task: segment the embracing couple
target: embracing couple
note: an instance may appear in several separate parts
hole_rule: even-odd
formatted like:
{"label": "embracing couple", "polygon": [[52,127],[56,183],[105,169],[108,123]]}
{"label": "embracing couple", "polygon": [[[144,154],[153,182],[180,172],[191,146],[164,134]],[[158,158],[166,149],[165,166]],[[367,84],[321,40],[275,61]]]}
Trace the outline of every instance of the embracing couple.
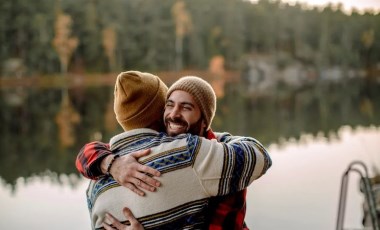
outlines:
{"label": "embracing couple", "polygon": [[228,133],[217,133],[212,131],[211,125],[216,109],[216,97],[211,85],[199,77],[189,76],[181,78],[168,88],[156,75],[137,71],[127,71],[119,74],[116,81],[114,93],[114,109],[118,123],[122,126],[124,132],[111,138],[110,143],[93,142],[85,145],[77,156],[76,168],[86,177],[92,179],[87,192],[87,200],[93,229],[248,229],[244,221],[246,206],[246,188],[255,180],[262,176],[272,164],[271,159],[267,151],[256,139],[249,137],[233,136]]}

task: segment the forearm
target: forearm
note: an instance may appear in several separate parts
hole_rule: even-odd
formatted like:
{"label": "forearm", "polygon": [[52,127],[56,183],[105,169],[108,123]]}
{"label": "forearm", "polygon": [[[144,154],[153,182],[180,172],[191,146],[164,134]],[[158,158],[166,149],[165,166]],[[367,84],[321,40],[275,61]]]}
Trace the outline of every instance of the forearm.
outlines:
{"label": "forearm", "polygon": [[140,188],[150,191],[154,191],[160,186],[160,182],[149,175],[160,176],[160,172],[154,169],[144,165],[141,165],[137,160],[141,157],[148,155],[151,151],[149,149],[141,151],[134,152],[115,158],[115,154],[110,150],[109,145],[101,142],[92,142],[85,145],[80,151],[76,160],[76,167],[81,174],[87,178],[95,180],[104,175],[109,174],[121,185],[130,189],[139,195],[143,195],[145,194]]}
{"label": "forearm", "polygon": [[233,176],[237,178],[234,181],[240,180],[237,185],[239,189],[243,189],[247,187],[255,180],[261,177],[271,167],[272,163],[270,156],[268,152],[263,146],[260,142],[253,138],[241,137],[233,140],[229,142],[233,148],[232,155],[229,157],[233,158],[236,163],[233,170],[234,172]]}
{"label": "forearm", "polygon": [[[194,166],[204,185],[206,190],[213,196],[218,195],[225,195],[239,191],[247,187],[255,180],[262,176],[268,169],[271,165],[271,159],[266,149],[258,141],[253,138],[243,137],[230,137],[227,134],[223,140],[229,143],[220,143],[213,141],[203,140],[197,159]],[[219,184],[216,192],[215,187],[209,186]],[[203,145],[210,145],[204,149]]]}
{"label": "forearm", "polygon": [[109,156],[113,153],[109,149],[109,145],[105,143],[99,142],[92,142],[85,145],[80,151],[76,159],[76,168],[81,174],[87,178],[92,179],[96,179],[105,174],[106,169],[107,161],[109,164],[110,158]]}
{"label": "forearm", "polygon": [[[219,142],[228,143],[229,145],[233,145],[238,148],[242,148],[241,143],[245,143],[252,148],[254,149],[250,150],[246,150],[251,151],[256,153],[257,156],[255,157],[256,161],[263,161],[264,168],[263,166],[263,168],[260,172],[258,177],[257,178],[264,174],[271,165],[272,164],[271,159],[268,152],[262,144],[257,140],[255,138],[238,136],[233,136],[230,134],[225,132],[223,133],[214,132],[214,133],[216,137]],[[242,151],[246,151],[245,149],[242,149]],[[260,167],[255,167],[255,169],[256,169]]]}

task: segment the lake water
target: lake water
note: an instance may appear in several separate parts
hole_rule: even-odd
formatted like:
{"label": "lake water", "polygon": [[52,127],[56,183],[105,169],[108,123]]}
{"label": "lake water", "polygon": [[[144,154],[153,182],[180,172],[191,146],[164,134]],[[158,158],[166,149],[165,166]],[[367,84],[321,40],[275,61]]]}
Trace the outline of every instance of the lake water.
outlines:
{"label": "lake water", "polygon": [[[335,229],[341,177],[350,162],[354,160],[360,160],[369,165],[380,167],[380,128],[361,128],[354,130],[348,127],[343,127],[339,132],[339,139],[329,141],[324,138],[315,139],[305,136],[305,142],[290,142],[281,147],[272,144],[269,148],[273,158],[273,166],[267,174],[249,187],[246,222],[253,229],[266,230],[289,229],[298,230],[311,229]],[[27,180],[18,179],[16,185],[16,191],[12,193],[11,188],[3,185],[0,189],[0,202],[3,208],[0,209],[0,229],[91,229],[84,193],[87,185],[87,181],[76,177],[61,176],[62,184],[54,183],[50,177],[34,177]],[[345,226],[360,229],[361,225],[363,196],[358,189],[358,178],[353,175],[349,190]]]}
{"label": "lake water", "polygon": [[[281,91],[262,97],[255,95],[240,95],[242,87],[229,84],[225,90],[224,97],[218,99],[218,110],[214,123],[214,130],[223,131],[227,130],[233,134],[254,136],[267,146],[273,159],[273,166],[265,175],[249,187],[246,222],[251,229],[265,230],[278,229],[313,229],[317,230],[335,229],[341,178],[349,163],[356,159],[366,163],[372,176],[374,167],[380,168],[380,136],[379,113],[380,93],[378,84],[365,88],[363,84],[348,84],[348,88],[330,85],[317,87],[310,89]],[[59,88],[47,89],[34,88],[2,89],[0,103],[3,109],[0,113],[2,121],[0,141],[2,145],[0,168],[0,229],[90,229],[90,224],[85,197],[87,182],[77,174],[74,165],[75,157],[80,147],[88,141],[96,139],[106,141],[113,135],[120,131],[113,117],[112,108],[112,87],[80,88],[64,90]],[[363,195],[359,192],[358,179],[354,174],[350,180],[345,222],[345,227],[361,228]]]}
{"label": "lake water", "polygon": [[[324,138],[314,139],[305,137],[307,143],[288,143],[285,147],[271,146],[270,150],[275,164],[265,177],[250,186],[248,206],[247,222],[256,229],[295,229],[322,230],[335,229],[337,216],[341,181],[342,175],[352,161],[357,160],[363,161],[368,166],[375,166],[380,169],[380,128],[361,128],[354,130],[348,127],[342,127],[339,131],[338,140],[328,140]],[[344,225],[346,229],[362,229],[362,206],[365,197],[359,190],[359,178],[356,174],[350,175],[350,179]]]}

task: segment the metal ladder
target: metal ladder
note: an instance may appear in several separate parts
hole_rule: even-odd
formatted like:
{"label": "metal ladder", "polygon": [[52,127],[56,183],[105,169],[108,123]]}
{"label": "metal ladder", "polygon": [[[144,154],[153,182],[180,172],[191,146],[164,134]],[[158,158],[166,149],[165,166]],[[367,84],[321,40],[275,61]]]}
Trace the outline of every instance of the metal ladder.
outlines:
{"label": "metal ladder", "polygon": [[[369,208],[370,216],[372,224],[372,230],[380,230],[378,221],[377,217],[377,213],[375,199],[373,190],[372,185],[368,176],[368,171],[366,166],[363,162],[359,161],[353,161],[343,175],[341,183],[341,187],[339,205],[337,223],[336,230],[344,230],[343,226],[347,195],[348,181],[350,172],[355,172],[359,174],[363,184],[363,188],[366,200]],[[357,166],[361,166],[361,169],[359,168]]]}

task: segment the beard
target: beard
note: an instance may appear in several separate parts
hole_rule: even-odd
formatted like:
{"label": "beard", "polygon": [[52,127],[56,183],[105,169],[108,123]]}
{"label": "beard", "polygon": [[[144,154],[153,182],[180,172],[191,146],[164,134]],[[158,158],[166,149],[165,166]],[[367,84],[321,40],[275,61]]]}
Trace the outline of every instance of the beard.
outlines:
{"label": "beard", "polygon": [[203,135],[202,123],[203,119],[201,118],[195,123],[190,125],[188,130],[188,134],[189,133],[193,135],[203,136],[202,133]]}

